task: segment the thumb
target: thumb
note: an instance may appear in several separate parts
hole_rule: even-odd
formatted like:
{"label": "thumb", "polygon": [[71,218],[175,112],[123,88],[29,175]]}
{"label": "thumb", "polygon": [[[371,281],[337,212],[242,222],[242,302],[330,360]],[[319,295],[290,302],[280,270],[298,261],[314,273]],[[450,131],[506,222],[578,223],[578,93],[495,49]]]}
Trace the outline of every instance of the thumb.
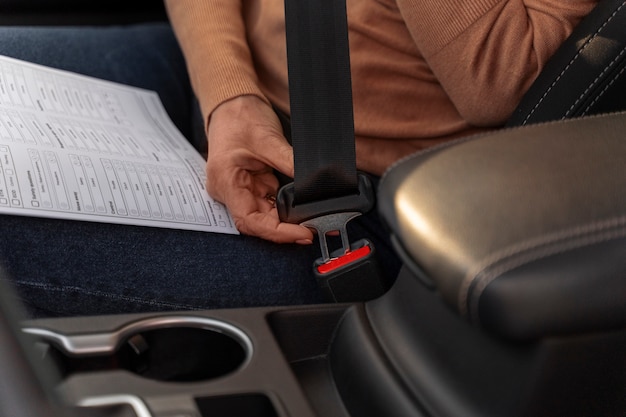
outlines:
{"label": "thumb", "polygon": [[283,174],[293,178],[294,174],[294,155],[292,146],[287,141],[284,137],[280,136],[279,137],[273,136],[270,139],[259,145],[263,148],[259,150],[258,154],[263,156],[267,164]]}

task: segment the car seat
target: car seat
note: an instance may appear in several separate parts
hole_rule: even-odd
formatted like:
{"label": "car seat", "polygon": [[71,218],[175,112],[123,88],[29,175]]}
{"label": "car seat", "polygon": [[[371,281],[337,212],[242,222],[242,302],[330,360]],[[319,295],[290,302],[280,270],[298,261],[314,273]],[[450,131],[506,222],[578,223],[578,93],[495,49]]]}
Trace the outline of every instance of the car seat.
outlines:
{"label": "car seat", "polygon": [[[557,120],[626,109],[624,93],[625,1],[602,0],[550,61],[511,119],[510,126],[529,125],[462,139],[413,156],[396,164],[383,178],[380,188],[379,208],[406,265],[391,290],[378,300],[346,306],[321,306],[295,310],[285,309],[265,320],[265,309],[242,312],[256,343],[272,358],[270,377],[278,380],[283,363],[275,350],[284,335],[296,340],[320,365],[313,370],[295,371],[299,383],[322,397],[315,407],[324,416],[466,416],[618,416],[626,413],[626,224],[625,178],[622,168],[626,153],[626,113],[599,115],[566,121]],[[201,387],[219,396],[244,389],[261,389],[242,374],[228,381],[222,380]],[[288,405],[275,383],[272,394],[280,405],[277,412],[256,414],[287,416]],[[328,344],[313,335],[320,326],[333,335]],[[85,327],[102,325],[106,319],[79,318]],[[258,329],[271,321],[277,341]],[[335,390],[340,394],[342,407],[332,408]],[[316,356],[316,345],[330,346],[324,355]],[[299,324],[303,316],[311,326],[281,324]],[[178,398],[185,389],[175,386]],[[217,318],[227,313],[209,312]],[[52,415],[44,410],[35,415]],[[304,365],[298,356],[292,361]]]}
{"label": "car seat", "polygon": [[620,0],[602,0],[578,26],[550,60],[523,99],[508,122],[509,127],[547,121],[626,110],[626,38],[626,3]]}
{"label": "car seat", "polygon": [[[624,163],[626,150],[626,107],[626,1],[601,1],[552,58],[509,121],[508,130],[461,139],[404,159],[385,174],[380,186],[379,207],[406,266],[390,292],[344,322],[331,355],[338,386],[354,415],[511,416],[614,416],[626,414],[626,211]],[[359,350],[359,363],[376,363],[380,366],[344,368],[356,349],[367,341],[377,349]],[[364,390],[381,395],[355,396]],[[385,367],[376,359],[384,356]]]}

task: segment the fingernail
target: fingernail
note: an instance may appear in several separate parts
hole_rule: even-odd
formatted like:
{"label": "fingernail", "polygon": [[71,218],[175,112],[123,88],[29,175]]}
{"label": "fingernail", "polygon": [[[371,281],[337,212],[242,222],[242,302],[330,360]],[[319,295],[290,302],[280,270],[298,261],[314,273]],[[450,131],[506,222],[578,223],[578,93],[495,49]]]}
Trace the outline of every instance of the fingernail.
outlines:
{"label": "fingernail", "polygon": [[300,239],[302,240],[297,240],[295,243],[302,245],[308,245],[312,244],[312,240],[308,239]]}

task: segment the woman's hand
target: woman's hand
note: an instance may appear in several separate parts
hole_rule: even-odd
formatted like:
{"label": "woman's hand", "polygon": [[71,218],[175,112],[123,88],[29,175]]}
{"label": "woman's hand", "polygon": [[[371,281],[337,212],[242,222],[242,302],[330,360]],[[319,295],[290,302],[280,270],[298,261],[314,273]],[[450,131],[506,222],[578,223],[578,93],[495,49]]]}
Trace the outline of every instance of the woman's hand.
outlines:
{"label": "woman's hand", "polygon": [[279,243],[291,243],[308,244],[312,242],[313,234],[307,227],[280,222],[274,203],[279,184],[272,170],[277,170],[293,178],[293,150],[284,137],[280,123],[272,108],[256,96],[241,96],[223,103],[213,111],[208,126],[207,190],[212,197],[226,205],[234,219],[237,229],[242,233],[256,236]]}

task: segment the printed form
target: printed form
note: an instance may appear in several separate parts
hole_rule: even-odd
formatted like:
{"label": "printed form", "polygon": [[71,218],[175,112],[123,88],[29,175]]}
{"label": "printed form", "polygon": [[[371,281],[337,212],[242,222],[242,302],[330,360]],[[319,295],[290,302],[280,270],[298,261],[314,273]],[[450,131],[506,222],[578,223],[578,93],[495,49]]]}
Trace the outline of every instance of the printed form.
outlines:
{"label": "printed form", "polygon": [[167,115],[156,93],[149,91],[37,65],[0,56],[0,213],[214,232],[234,234],[238,233],[226,208],[208,195],[205,189],[205,161],[176,128]]}

